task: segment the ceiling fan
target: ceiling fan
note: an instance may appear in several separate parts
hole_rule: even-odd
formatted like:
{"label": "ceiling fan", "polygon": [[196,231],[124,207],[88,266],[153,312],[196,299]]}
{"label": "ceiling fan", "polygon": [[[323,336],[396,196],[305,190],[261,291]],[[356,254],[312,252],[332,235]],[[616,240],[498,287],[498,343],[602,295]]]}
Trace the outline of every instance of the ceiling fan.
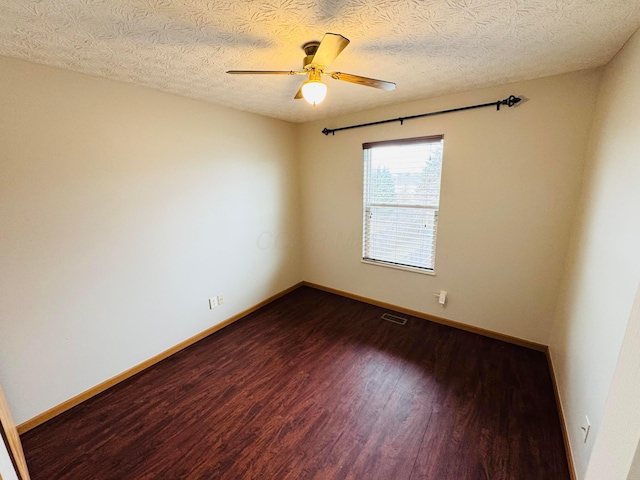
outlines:
{"label": "ceiling fan", "polygon": [[350,42],[347,38],[339,34],[326,33],[321,42],[314,41],[306,43],[302,47],[306,55],[303,61],[303,69],[299,71],[269,71],[247,70],[232,70],[225,72],[229,74],[307,75],[308,79],[303,83],[294,98],[298,99],[303,98],[314,106],[322,102],[326,96],[327,88],[321,80],[321,75],[328,75],[334,79],[390,91],[395,89],[396,83],[339,72],[327,72],[328,67]]}

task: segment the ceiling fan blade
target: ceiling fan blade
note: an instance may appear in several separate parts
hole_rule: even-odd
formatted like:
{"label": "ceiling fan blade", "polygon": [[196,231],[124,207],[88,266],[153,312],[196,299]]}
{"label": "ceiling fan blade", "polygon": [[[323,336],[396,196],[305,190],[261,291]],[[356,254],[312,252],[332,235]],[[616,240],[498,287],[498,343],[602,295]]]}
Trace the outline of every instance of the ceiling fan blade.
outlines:
{"label": "ceiling fan blade", "polygon": [[300,99],[304,98],[302,94],[302,87],[300,87],[300,88],[294,97],[294,99]]}
{"label": "ceiling fan blade", "polygon": [[381,89],[387,91],[393,91],[396,87],[396,83],[364,77],[345,73],[337,72],[328,73],[328,75],[335,79],[357,84]]}
{"label": "ceiling fan blade", "polygon": [[305,71],[269,71],[247,70],[231,70],[226,72],[228,74],[264,74],[287,75],[301,75],[309,73]]}
{"label": "ceiling fan blade", "polygon": [[326,69],[350,42],[347,38],[339,34],[330,33],[326,33],[323,38],[311,62]]}

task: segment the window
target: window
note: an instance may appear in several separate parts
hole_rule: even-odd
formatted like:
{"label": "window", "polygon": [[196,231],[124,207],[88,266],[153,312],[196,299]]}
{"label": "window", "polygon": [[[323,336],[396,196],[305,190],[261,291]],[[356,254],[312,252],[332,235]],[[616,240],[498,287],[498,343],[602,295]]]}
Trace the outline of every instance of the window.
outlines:
{"label": "window", "polygon": [[436,242],[442,163],[443,136],[425,137],[363,144],[364,156],[363,262],[378,264],[434,274]]}

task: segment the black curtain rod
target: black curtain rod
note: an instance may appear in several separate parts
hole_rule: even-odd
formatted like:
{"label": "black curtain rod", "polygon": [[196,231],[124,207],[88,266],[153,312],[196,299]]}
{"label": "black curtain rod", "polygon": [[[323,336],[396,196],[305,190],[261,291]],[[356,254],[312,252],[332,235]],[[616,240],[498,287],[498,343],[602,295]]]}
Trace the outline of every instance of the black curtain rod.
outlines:
{"label": "black curtain rod", "polygon": [[354,125],[332,129],[324,128],[321,132],[326,135],[330,134],[335,135],[335,132],[345,130],[395,122],[400,122],[402,126],[405,121],[413,119],[449,113],[493,106],[499,111],[501,105],[507,105],[508,107],[512,107],[520,102],[522,98],[512,95],[505,99],[487,103],[474,105],[439,111],[415,115],[406,117],[402,117],[361,124]]}

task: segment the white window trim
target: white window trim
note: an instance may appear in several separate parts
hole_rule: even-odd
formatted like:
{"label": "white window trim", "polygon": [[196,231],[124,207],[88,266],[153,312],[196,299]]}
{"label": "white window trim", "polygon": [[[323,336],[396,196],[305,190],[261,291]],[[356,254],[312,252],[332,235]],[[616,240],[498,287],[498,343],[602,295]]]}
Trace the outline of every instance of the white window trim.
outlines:
{"label": "white window trim", "polygon": [[361,263],[365,264],[385,267],[394,269],[398,270],[402,270],[425,275],[436,276],[435,270],[430,270],[414,267],[412,267],[396,264],[381,261],[371,260],[364,259],[361,259]]}

